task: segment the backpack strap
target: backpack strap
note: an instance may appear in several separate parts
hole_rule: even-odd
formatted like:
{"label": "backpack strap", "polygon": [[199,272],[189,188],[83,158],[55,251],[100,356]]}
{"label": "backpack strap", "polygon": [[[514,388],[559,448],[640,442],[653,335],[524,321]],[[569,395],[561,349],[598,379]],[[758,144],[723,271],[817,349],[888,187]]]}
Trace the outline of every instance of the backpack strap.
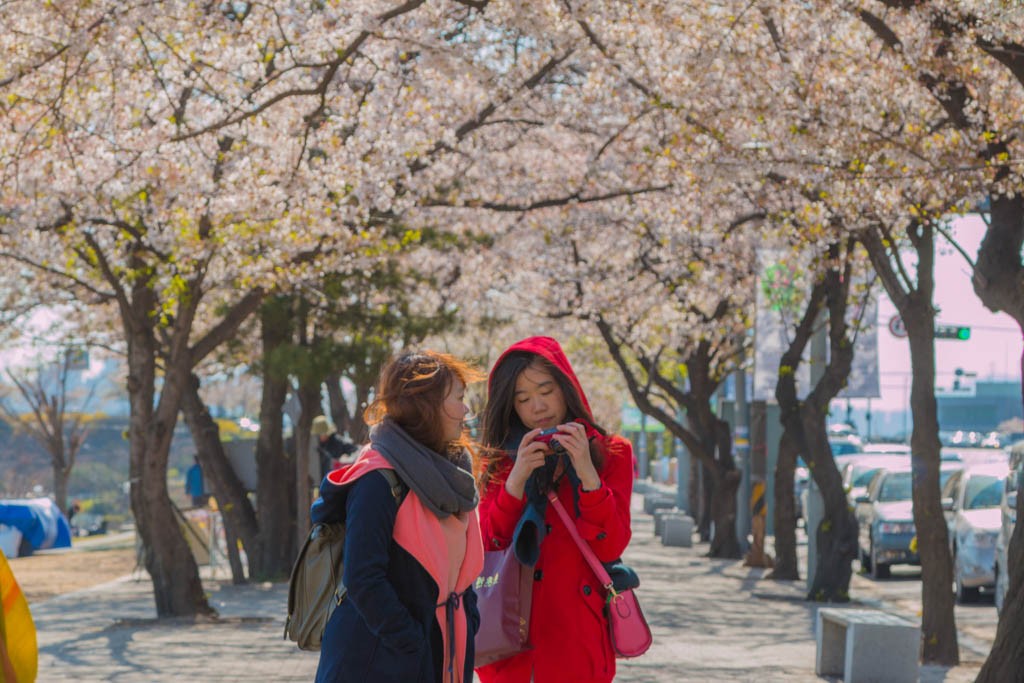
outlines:
{"label": "backpack strap", "polygon": [[405,484],[398,476],[394,469],[388,468],[383,468],[376,470],[382,474],[387,481],[391,489],[391,492],[396,502],[396,505],[400,506],[404,500],[405,495],[408,491],[408,487]]}

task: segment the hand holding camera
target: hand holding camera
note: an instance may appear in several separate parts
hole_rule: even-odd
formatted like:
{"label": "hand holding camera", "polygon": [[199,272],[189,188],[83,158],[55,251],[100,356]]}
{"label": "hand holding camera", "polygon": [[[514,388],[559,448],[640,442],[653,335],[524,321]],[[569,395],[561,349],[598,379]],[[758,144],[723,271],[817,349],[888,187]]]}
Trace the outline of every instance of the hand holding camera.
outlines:
{"label": "hand holding camera", "polygon": [[585,490],[595,490],[601,486],[601,481],[591,459],[589,440],[586,425],[578,421],[573,421],[548,429],[540,431],[534,438],[534,442],[546,444],[554,455],[567,454]]}

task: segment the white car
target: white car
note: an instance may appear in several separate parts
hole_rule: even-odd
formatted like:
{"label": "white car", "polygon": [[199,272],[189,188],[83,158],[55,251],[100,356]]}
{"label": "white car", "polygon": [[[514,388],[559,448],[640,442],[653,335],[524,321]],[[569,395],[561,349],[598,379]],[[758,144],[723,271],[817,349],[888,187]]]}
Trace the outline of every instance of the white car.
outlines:
{"label": "white car", "polygon": [[1003,497],[1004,483],[1008,470],[1006,464],[982,464],[967,467],[951,476],[942,490],[943,507],[949,528],[950,548],[953,558],[953,571],[957,603],[976,602],[981,589],[993,589],[995,585],[995,552],[1001,521],[1000,505]]}
{"label": "white car", "polygon": [[910,467],[909,455],[892,454],[884,455],[864,453],[856,456],[851,456],[847,458],[841,468],[843,486],[851,505],[854,505],[857,498],[865,495],[867,486],[876,471],[886,467]]}
{"label": "white car", "polygon": [[1024,442],[1019,442],[1010,449],[1010,465],[1003,489],[1000,510],[1001,515],[1000,526],[996,541],[995,562],[995,604],[997,611],[1001,614],[1008,587],[1009,570],[1008,563],[1008,548],[1015,526],[1017,515],[1017,500],[1018,492],[1024,480]]}

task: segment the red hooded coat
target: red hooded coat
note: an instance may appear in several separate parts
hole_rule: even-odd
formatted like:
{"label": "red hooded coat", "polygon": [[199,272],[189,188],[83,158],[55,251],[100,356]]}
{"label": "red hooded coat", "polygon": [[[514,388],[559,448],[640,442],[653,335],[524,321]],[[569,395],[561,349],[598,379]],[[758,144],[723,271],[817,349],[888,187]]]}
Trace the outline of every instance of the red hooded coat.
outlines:
{"label": "red hooded coat", "polygon": [[[531,651],[476,670],[483,683],[529,682],[546,683],[577,681],[611,681],[615,674],[615,655],[611,646],[603,613],[604,591],[555,510],[549,506],[544,517],[549,531],[541,546],[539,560],[535,566],[530,631]],[[633,476],[631,443],[619,436],[599,437],[606,455],[604,465],[599,471],[602,484],[598,490],[580,492],[577,529],[601,561],[608,562],[621,557],[631,537],[630,510]],[[482,538],[486,550],[507,548],[526,503],[508,494],[504,485],[512,464],[508,457],[489,482],[479,506]],[[578,393],[588,414],[589,405],[576,376],[557,341],[548,337],[532,337],[512,345],[498,360],[496,368],[511,351],[526,351],[543,356],[567,377]],[[568,477],[562,477],[558,490],[559,501],[571,514],[574,509],[574,496]]]}

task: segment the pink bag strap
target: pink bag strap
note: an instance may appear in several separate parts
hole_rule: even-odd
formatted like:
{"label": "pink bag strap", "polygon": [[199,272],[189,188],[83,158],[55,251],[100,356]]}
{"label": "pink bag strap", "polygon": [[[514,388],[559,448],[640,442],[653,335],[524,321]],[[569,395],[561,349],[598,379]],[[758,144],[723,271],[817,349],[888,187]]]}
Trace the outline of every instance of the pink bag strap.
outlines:
{"label": "pink bag strap", "polygon": [[554,491],[549,491],[547,497],[554,508],[561,518],[584,557],[610,596],[617,595],[610,577],[608,573],[593,551],[580,535],[573,520],[569,516],[563,505],[559,501]]}

